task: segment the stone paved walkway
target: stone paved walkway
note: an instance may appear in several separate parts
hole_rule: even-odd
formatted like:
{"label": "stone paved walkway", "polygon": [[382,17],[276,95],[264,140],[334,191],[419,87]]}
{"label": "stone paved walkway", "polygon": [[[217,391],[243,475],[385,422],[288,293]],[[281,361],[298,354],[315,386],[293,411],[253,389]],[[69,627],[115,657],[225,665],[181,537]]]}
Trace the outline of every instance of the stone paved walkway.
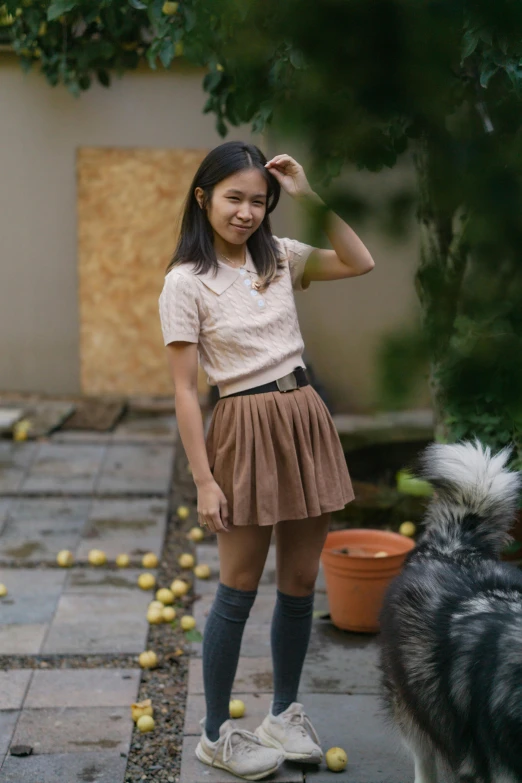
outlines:
{"label": "stone paved walkway", "polygon": [[[173,466],[175,421],[169,416],[120,424],[114,433],[58,432],[47,442],[16,443],[0,440],[0,581],[7,584],[10,594],[0,601],[0,657],[71,654],[137,654],[143,650],[147,635],[145,608],[151,596],[135,587],[142,553],[148,551],[161,552],[167,516],[167,495]],[[138,694],[141,670],[137,667],[33,670],[20,665],[0,675],[0,783],[123,783],[133,727],[128,707]],[[325,769],[285,764],[272,781],[328,783],[403,783],[412,777],[412,763],[384,724],[377,701],[376,637],[337,631],[327,619],[315,619],[299,695],[320,734],[324,749],[338,744],[346,749],[350,760],[345,772],[336,775]],[[274,552],[271,548],[257,600],[245,632],[233,695],[244,700],[248,712],[237,724],[253,730],[269,708],[272,684],[269,629],[274,600]],[[201,644],[193,644],[180,783],[231,783],[238,779],[198,763],[194,756],[204,704],[201,667]],[[198,547],[198,561],[212,566],[212,580],[196,582],[197,601],[193,612],[202,631],[217,582],[217,551],[214,544]],[[134,568],[117,571],[87,567],[87,552],[92,548],[102,548],[111,559],[120,552],[129,552]],[[56,551],[70,548],[80,566],[68,571],[55,567]],[[328,610],[322,573],[317,586],[316,610]],[[9,755],[10,746],[31,744],[34,755],[24,758]]]}
{"label": "stone paved walkway", "polygon": [[[0,655],[11,661],[39,655],[135,655],[144,649],[149,627],[144,616],[151,596],[136,587],[142,553],[152,551],[160,555],[167,521],[167,501],[174,455],[175,420],[173,416],[155,416],[121,424],[113,433],[59,432],[47,441],[18,443],[0,440],[0,582],[7,584],[9,594],[0,601]],[[138,695],[141,671],[137,664],[127,668],[87,668],[36,670],[20,667],[0,672],[0,783],[123,783],[133,727],[129,707]],[[132,568],[119,570],[87,568],[87,555],[91,548],[103,549],[111,560],[121,551],[130,554]],[[77,566],[67,571],[56,566],[55,557],[60,548],[72,550]],[[16,758],[8,752],[14,745],[31,745],[34,755]]]}
{"label": "stone paved walkway", "polygon": [[[335,783],[404,783],[413,777],[413,768],[408,756],[384,721],[380,711],[378,699],[377,643],[376,636],[339,631],[326,619],[314,619],[310,645],[303,672],[299,697],[317,729],[325,750],[333,746],[342,746],[350,758],[346,770],[341,773],[332,773],[325,765],[308,767],[287,763],[267,781],[291,783]],[[270,655],[270,623],[275,597],[275,549],[271,547],[256,600],[245,630],[233,697],[242,699],[247,707],[245,717],[237,721],[239,727],[253,730],[268,712],[272,695],[272,667]],[[183,754],[180,783],[232,783],[238,779],[220,770],[208,768],[196,760],[194,753],[200,731],[199,719],[205,714],[201,662],[201,644],[193,644],[185,722]],[[194,615],[202,632],[217,583],[218,567],[217,547],[210,545],[202,545],[197,548],[198,563],[208,563],[212,570],[212,579],[208,581],[197,580],[195,588],[200,597],[194,606]],[[317,582],[315,612],[327,612],[328,606],[322,571]]]}

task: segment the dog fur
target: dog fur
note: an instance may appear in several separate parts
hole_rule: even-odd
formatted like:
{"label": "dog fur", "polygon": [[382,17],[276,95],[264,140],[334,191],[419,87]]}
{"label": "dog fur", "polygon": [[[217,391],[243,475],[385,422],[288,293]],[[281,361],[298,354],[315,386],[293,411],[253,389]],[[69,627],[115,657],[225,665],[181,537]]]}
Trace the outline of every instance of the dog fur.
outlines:
{"label": "dog fur", "polygon": [[505,468],[511,450],[505,449],[494,455],[477,441],[447,445],[431,444],[421,456],[419,475],[432,483],[436,491],[428,507],[418,544],[407,556],[403,570],[388,588],[381,613],[381,650],[382,696],[386,715],[400,731],[403,741],[414,757],[416,783],[436,783],[438,774],[461,783],[522,783],[522,572],[513,566],[499,562],[501,550],[510,539],[509,532],[517,506],[521,475]]}

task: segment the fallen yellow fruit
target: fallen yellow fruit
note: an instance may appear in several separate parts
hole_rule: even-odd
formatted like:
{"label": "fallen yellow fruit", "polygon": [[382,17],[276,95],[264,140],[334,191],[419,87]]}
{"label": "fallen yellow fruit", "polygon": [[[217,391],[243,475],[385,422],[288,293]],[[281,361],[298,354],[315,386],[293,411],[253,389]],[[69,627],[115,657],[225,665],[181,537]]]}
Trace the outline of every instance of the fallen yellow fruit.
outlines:
{"label": "fallen yellow fruit", "polygon": [[139,663],[142,668],[146,669],[150,669],[156,667],[158,663],[158,659],[156,654],[153,650],[149,650],[141,653],[139,657]]}
{"label": "fallen yellow fruit", "polygon": [[385,551],[379,551],[374,554],[374,557],[377,558],[387,557],[388,555],[389,554]]}
{"label": "fallen yellow fruit", "polygon": [[201,541],[204,537],[204,533],[201,527],[192,527],[187,536],[191,541],[197,542]]}
{"label": "fallen yellow fruit", "polygon": [[175,619],[176,615],[176,613],[175,609],[171,606],[165,606],[162,611],[163,620],[166,622],[171,622]]}
{"label": "fallen yellow fruit", "polygon": [[338,772],[345,769],[348,760],[346,752],[341,747],[332,747],[325,753],[325,759],[327,766],[331,771]]}
{"label": "fallen yellow fruit", "polygon": [[210,567],[206,564],[202,564],[195,566],[193,570],[196,577],[200,579],[207,579],[210,577],[211,573]]}
{"label": "fallen yellow fruit", "polygon": [[409,537],[413,537],[416,531],[416,527],[414,523],[409,521],[406,521],[401,524],[399,528],[399,533],[405,536]]}
{"label": "fallen yellow fruit", "polygon": [[182,630],[187,631],[193,629],[196,625],[195,618],[189,615],[185,615],[181,618],[180,623]]}
{"label": "fallen yellow fruit", "polygon": [[163,609],[157,609],[149,609],[147,612],[146,618],[149,624],[160,624],[164,622],[163,615]]}
{"label": "fallen yellow fruit", "polygon": [[144,733],[152,731],[154,729],[155,723],[154,718],[148,715],[144,715],[139,718],[137,722],[137,726],[140,732]]}
{"label": "fallen yellow fruit", "polygon": [[156,599],[165,605],[173,604],[174,600],[174,595],[172,591],[167,588],[160,588],[156,593]]}
{"label": "fallen yellow fruit", "polygon": [[136,703],[131,704],[131,714],[133,721],[137,722],[142,716],[147,716],[152,717],[153,713],[153,709],[151,699],[146,699],[146,700]]}
{"label": "fallen yellow fruit", "polygon": [[69,567],[73,565],[74,559],[73,555],[70,551],[66,550],[61,550],[57,555],[56,560],[59,566],[64,567]]}
{"label": "fallen yellow fruit", "polygon": [[168,0],[163,4],[162,8],[162,12],[166,15],[172,15],[176,13],[178,8],[179,4],[178,2],[171,2]]}
{"label": "fallen yellow fruit", "polygon": [[161,601],[157,600],[154,600],[149,603],[148,607],[148,611],[151,610],[157,610],[162,612],[164,607],[164,605]]}
{"label": "fallen yellow fruit", "polygon": [[92,565],[98,566],[103,565],[107,562],[107,556],[102,550],[94,549],[89,551],[88,556],[88,562]]}
{"label": "fallen yellow fruit", "polygon": [[117,566],[122,568],[127,567],[128,567],[130,563],[130,559],[128,555],[126,554],[119,554],[116,558],[115,562]]}
{"label": "fallen yellow fruit", "polygon": [[184,596],[188,591],[189,587],[188,583],[183,580],[177,579],[171,583],[170,589],[173,594],[175,598]]}
{"label": "fallen yellow fruit", "polygon": [[0,597],[3,597],[7,595],[8,593],[8,591],[6,585],[2,583],[1,585],[0,583]]}
{"label": "fallen yellow fruit", "polygon": [[188,553],[184,553],[179,556],[178,562],[181,568],[185,569],[189,569],[193,568],[195,564],[195,560],[193,555]]}
{"label": "fallen yellow fruit", "polygon": [[184,506],[179,506],[177,510],[177,515],[179,518],[183,520],[188,518],[190,514],[190,511],[188,507]]}
{"label": "fallen yellow fruit", "polygon": [[154,553],[150,552],[144,555],[142,559],[142,566],[145,568],[156,568],[158,565],[158,557]]}
{"label": "fallen yellow fruit", "polygon": [[235,719],[243,717],[245,713],[245,705],[243,701],[238,699],[232,699],[229,704],[229,711],[230,717]]}
{"label": "fallen yellow fruit", "polygon": [[27,419],[23,419],[14,424],[13,429],[13,441],[22,441],[26,440],[29,431],[31,427],[31,422]]}
{"label": "fallen yellow fruit", "polygon": [[138,585],[141,589],[145,590],[149,590],[155,587],[156,583],[156,579],[155,579],[154,575],[147,573],[142,573],[138,578]]}

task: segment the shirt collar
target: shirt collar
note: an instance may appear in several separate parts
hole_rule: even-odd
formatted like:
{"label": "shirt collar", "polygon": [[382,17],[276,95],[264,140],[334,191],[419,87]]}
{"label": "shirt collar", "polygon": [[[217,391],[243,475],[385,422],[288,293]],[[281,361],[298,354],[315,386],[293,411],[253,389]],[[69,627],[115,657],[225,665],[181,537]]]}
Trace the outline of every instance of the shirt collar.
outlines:
{"label": "shirt collar", "polygon": [[[196,275],[208,288],[217,294],[220,295],[232,285],[240,276],[240,271],[218,260],[218,269],[216,273],[212,270],[208,272]],[[246,248],[246,258],[244,268],[249,272],[257,274],[257,271],[248,248]]]}

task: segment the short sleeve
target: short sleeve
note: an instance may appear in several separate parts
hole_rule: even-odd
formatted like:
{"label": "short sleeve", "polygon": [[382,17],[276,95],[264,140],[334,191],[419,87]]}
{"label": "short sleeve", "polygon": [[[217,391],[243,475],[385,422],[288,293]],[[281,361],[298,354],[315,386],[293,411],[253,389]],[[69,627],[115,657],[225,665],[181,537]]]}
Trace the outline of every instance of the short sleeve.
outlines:
{"label": "short sleeve", "polygon": [[293,289],[301,291],[306,290],[302,284],[303,275],[308,258],[315,248],[309,245],[293,239],[285,238],[280,239],[274,236],[278,244],[283,257],[287,259],[289,266]]}
{"label": "short sleeve", "polygon": [[161,326],[165,346],[174,341],[183,341],[195,343],[199,341],[200,324],[196,285],[189,275],[174,270],[167,274],[159,299],[159,310]]}

